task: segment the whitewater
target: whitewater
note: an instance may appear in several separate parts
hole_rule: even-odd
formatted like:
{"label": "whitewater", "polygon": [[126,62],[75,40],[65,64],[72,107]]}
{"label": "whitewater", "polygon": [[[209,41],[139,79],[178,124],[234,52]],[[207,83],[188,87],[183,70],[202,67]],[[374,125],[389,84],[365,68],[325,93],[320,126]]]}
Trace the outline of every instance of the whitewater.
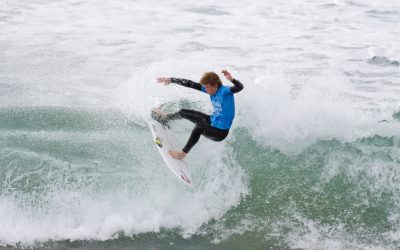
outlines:
{"label": "whitewater", "polygon": [[[222,1],[88,0],[1,0],[0,5],[0,249],[234,249],[399,249],[400,244],[400,2],[369,0]],[[156,82],[155,77],[177,77],[198,81],[205,71],[216,71],[226,85],[230,84],[220,73],[224,68],[244,84],[244,90],[235,95],[236,116],[228,138],[221,144],[202,138],[187,157],[194,188],[181,184],[167,168],[157,151],[143,117],[156,105],[166,103],[167,112],[189,107],[209,114],[212,108],[207,95],[173,84],[164,86]],[[186,142],[193,125],[185,120],[172,122],[173,130],[182,145]]]}

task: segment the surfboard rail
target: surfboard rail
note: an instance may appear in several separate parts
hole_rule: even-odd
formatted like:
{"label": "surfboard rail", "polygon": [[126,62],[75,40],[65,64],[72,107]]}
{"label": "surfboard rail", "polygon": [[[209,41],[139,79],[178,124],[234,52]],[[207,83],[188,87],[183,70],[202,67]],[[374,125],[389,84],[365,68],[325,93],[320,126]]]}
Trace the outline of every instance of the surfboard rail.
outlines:
{"label": "surfboard rail", "polygon": [[188,186],[192,187],[192,181],[188,169],[188,165],[184,160],[180,160],[176,159],[169,155],[169,150],[180,150],[175,136],[167,124],[162,124],[154,119],[150,118],[146,118],[146,122],[150,130],[155,144],[163,160],[170,171],[175,175],[184,183]]}

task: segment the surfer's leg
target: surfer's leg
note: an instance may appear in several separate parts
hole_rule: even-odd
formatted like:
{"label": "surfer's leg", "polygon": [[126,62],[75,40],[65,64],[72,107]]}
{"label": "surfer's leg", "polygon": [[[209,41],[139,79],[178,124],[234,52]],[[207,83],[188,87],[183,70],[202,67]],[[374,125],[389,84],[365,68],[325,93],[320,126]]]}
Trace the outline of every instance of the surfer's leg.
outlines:
{"label": "surfer's leg", "polygon": [[188,145],[191,140],[193,144],[198,143],[197,142],[200,135],[204,135],[205,137],[214,141],[220,141],[224,140],[227,136],[229,132],[229,129],[220,129],[211,126],[211,121],[210,116],[205,114],[198,111],[190,110],[186,110],[182,109],[180,112],[182,117],[187,119],[191,121],[196,124],[196,126],[193,130],[190,138],[188,143]]}
{"label": "surfer's leg", "polygon": [[229,129],[223,130],[224,129],[220,129],[210,126],[205,126],[204,129],[203,136],[204,136],[209,139],[218,142],[224,140],[227,136],[229,132]]}
{"label": "surfer's leg", "polygon": [[229,132],[229,129],[225,130],[219,129],[211,126],[207,124],[208,125],[201,124],[197,124],[194,129],[193,129],[188,141],[184,148],[182,150],[183,152],[188,153],[194,145],[198,142],[201,135],[202,135],[211,140],[219,142],[220,141],[224,140],[227,136]]}
{"label": "surfer's leg", "polygon": [[188,120],[196,124],[201,125],[205,125],[210,123],[209,118],[210,120],[209,116],[201,112],[193,110],[186,109],[182,109],[175,113],[165,115],[165,119],[168,121],[172,120],[181,119],[183,118]]}
{"label": "surfer's leg", "polygon": [[201,135],[204,131],[204,128],[200,125],[196,125],[194,129],[193,129],[191,134],[189,138],[187,143],[182,149],[183,152],[188,153],[194,145],[198,142]]}
{"label": "surfer's leg", "polygon": [[210,116],[198,111],[185,109],[182,109],[177,112],[172,114],[167,114],[165,118],[167,121],[179,119],[183,118],[188,120],[196,124],[188,140],[187,144],[183,147],[182,152],[188,153],[194,145],[198,142],[201,135],[204,135],[205,137],[214,141],[221,141],[225,139],[229,132],[229,130],[222,130],[211,126]]}

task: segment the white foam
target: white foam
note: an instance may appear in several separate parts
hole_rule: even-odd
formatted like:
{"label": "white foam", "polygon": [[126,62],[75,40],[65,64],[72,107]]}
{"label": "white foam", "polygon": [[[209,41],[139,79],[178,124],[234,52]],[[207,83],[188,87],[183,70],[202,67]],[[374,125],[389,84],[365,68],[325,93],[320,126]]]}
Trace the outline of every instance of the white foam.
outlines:
{"label": "white foam", "polygon": [[[12,164],[5,176],[4,183],[8,183],[0,197],[0,245],[17,245],[30,246],[38,242],[45,242],[51,240],[105,240],[115,238],[121,233],[128,236],[146,232],[158,232],[163,228],[178,228],[182,230],[182,235],[188,237],[197,232],[201,226],[212,218],[217,219],[223,216],[227,210],[238,203],[241,197],[248,192],[245,175],[238,164],[231,160],[232,156],[229,147],[225,144],[212,145],[214,150],[209,153],[210,141],[196,148],[190,158],[190,166],[194,181],[194,188],[188,188],[180,183],[167,169],[150,140],[146,141],[146,130],[142,130],[130,135],[118,133],[96,132],[91,133],[65,132],[26,132],[25,138],[33,145],[46,140],[62,144],[99,146],[95,139],[107,144],[111,141],[122,146],[128,143],[127,149],[131,150],[135,157],[122,158],[120,164],[108,162],[106,158],[110,157],[111,161],[121,153],[112,146],[105,151],[109,156],[105,158],[69,159],[60,159],[56,156],[32,151],[9,148],[2,151],[1,159],[5,161],[4,153],[13,152]],[[9,132],[9,136],[20,136],[20,131]],[[132,158],[131,164],[123,163]],[[187,133],[180,136],[187,138]],[[137,144],[135,140],[143,142]]]}
{"label": "white foam", "polygon": [[[194,190],[186,188],[175,180],[173,176],[169,177],[169,172],[160,166],[159,173],[147,174],[147,183],[130,184],[125,188],[125,183],[116,183],[109,187],[102,185],[103,192],[98,193],[91,187],[85,185],[73,191],[69,191],[57,186],[49,187],[54,190],[41,196],[32,196],[24,195],[18,197],[22,200],[16,200],[2,196],[0,203],[0,220],[3,224],[0,228],[0,245],[8,245],[30,245],[36,242],[44,242],[50,240],[105,240],[114,238],[119,233],[130,235],[146,232],[157,232],[162,228],[181,228],[184,236],[189,236],[197,231],[201,225],[213,218],[218,219],[233,205],[237,204],[242,194],[246,192],[246,186],[242,179],[243,175],[238,167],[219,162],[220,155],[218,155],[209,160],[212,164],[212,168],[202,169],[205,173],[204,180],[195,177],[195,185]],[[139,176],[143,172],[139,169],[134,174]],[[118,182],[118,178],[113,178],[115,182]],[[132,180],[140,180],[136,178],[132,177]]]}
{"label": "white foam", "polygon": [[[398,28],[398,1],[294,1],[289,2],[253,0],[249,2],[213,1],[128,1],[22,1],[6,0],[1,3],[2,13],[1,20],[0,54],[2,62],[0,69],[0,106],[94,106],[118,108],[138,123],[145,112],[155,105],[169,101],[186,100],[208,102],[208,96],[177,86],[162,86],[155,82],[155,76],[173,76],[198,80],[204,71],[227,69],[246,86],[236,97],[237,116],[233,126],[246,128],[258,140],[267,145],[290,151],[300,149],[318,139],[335,138],[350,140],[375,134],[397,135],[399,123],[379,124],[378,120],[387,119],[398,108],[400,88],[398,67],[382,67],[366,63],[372,56],[382,56],[399,61]],[[179,226],[189,235],[213,217],[219,217],[240,199],[240,195],[247,192],[245,176],[240,167],[219,155],[230,153],[226,144],[217,144],[214,152],[207,156],[209,142],[202,143],[194,149],[200,155],[207,155],[205,159],[193,156],[196,162],[216,162],[215,166],[194,165],[195,173],[205,178],[196,180],[203,185],[193,193],[173,184],[173,177],[164,180],[164,173],[152,173],[161,162],[146,157],[147,152],[138,152],[138,158],[144,162],[136,172],[146,177],[153,174],[161,181],[143,196],[123,192],[111,195],[111,190],[102,195],[93,196],[84,189],[71,194],[59,190],[59,201],[50,195],[47,201],[51,204],[45,212],[34,206],[20,207],[20,201],[2,196],[0,221],[6,226],[0,228],[0,241],[4,244],[29,243],[54,239],[108,239],[119,231],[129,234]],[[57,140],[63,139],[64,134],[56,132],[49,137]],[[35,137],[44,136],[46,132],[30,134]],[[309,239],[304,239],[306,247]]]}
{"label": "white foam", "polygon": [[308,249],[348,249],[350,248],[357,249],[382,250],[387,248],[379,244],[373,243],[365,244],[350,236],[346,231],[344,225],[339,223],[331,226],[321,224],[305,217],[303,217],[299,212],[295,217],[296,222],[302,225],[299,227],[291,224],[292,230],[288,237],[291,248]]}

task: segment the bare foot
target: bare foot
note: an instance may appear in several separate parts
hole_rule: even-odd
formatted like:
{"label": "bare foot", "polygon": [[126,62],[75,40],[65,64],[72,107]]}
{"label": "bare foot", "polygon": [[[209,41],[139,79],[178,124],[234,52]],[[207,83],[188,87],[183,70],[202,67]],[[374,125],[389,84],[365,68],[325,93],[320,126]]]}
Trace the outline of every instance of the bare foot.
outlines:
{"label": "bare foot", "polygon": [[182,151],[169,151],[169,153],[172,157],[176,159],[181,160],[186,157],[187,153],[186,153]]}
{"label": "bare foot", "polygon": [[165,118],[167,114],[164,112],[159,108],[155,108],[151,110],[156,113],[160,118]]}

